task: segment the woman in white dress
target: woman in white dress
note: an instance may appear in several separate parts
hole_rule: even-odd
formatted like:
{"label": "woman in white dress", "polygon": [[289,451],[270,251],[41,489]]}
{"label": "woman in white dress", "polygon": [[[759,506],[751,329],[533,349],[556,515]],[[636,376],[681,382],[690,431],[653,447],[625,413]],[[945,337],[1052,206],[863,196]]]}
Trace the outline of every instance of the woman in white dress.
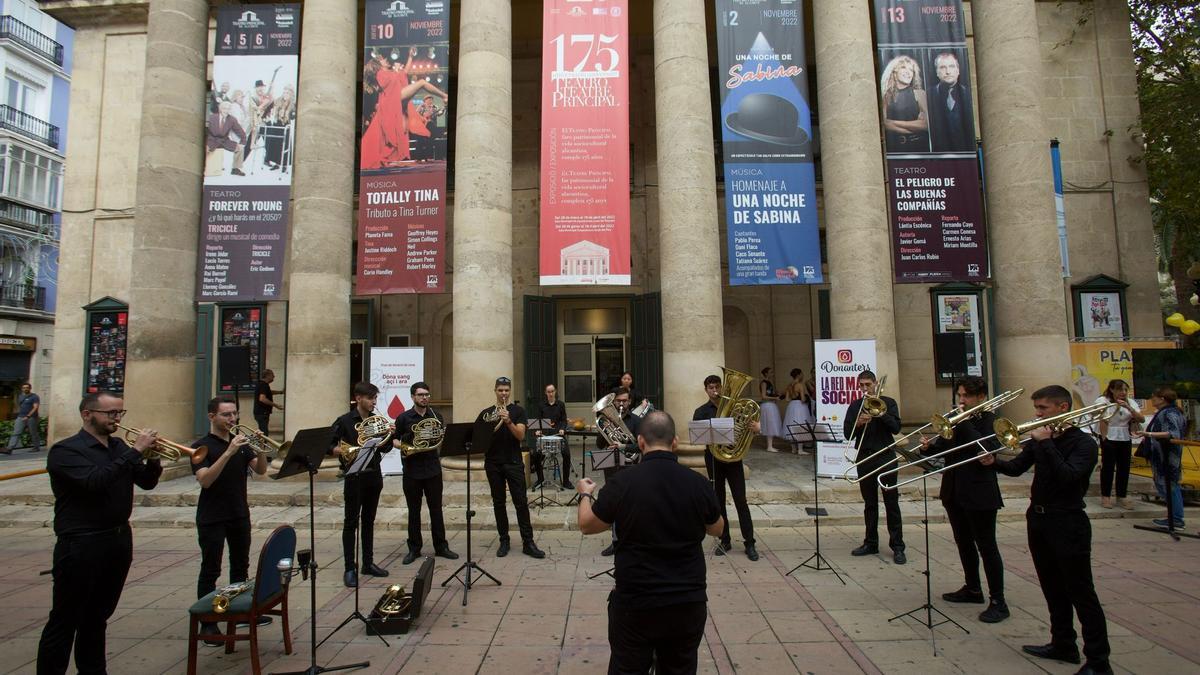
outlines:
{"label": "woman in white dress", "polygon": [[812,423],[813,417],[810,406],[810,390],[803,376],[803,371],[799,368],[794,368],[789,373],[792,379],[784,394],[784,398],[789,401],[785,413],[783,423],[784,434],[792,441],[792,451],[797,454],[806,455],[799,441],[793,438],[792,430],[794,425]]}
{"label": "woman in white dress", "polygon": [[772,452],[780,452],[773,446],[774,438],[783,435],[783,430],[777,400],[782,397],[776,393],[773,383],[770,379],[772,371],[772,367],[766,367],[761,370],[762,378],[759,385],[760,391],[760,433],[767,438],[767,451]]}
{"label": "woman in white dress", "polygon": [[1101,504],[1103,508],[1113,508],[1112,491],[1115,477],[1117,503],[1121,508],[1132,509],[1133,505],[1126,496],[1129,477],[1132,447],[1131,424],[1146,422],[1136,401],[1128,397],[1129,388],[1125,380],[1115,379],[1110,381],[1103,395],[1096,399],[1094,403],[1110,403],[1109,407],[1105,409],[1105,416],[1112,415],[1098,423],[1099,428],[1092,431],[1100,437],[1101,459]]}

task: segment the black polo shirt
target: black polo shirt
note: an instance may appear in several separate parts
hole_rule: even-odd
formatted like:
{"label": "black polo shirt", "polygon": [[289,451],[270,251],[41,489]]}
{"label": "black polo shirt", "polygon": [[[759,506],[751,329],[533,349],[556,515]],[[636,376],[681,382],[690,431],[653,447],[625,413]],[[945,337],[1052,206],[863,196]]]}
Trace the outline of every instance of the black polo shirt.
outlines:
{"label": "black polo shirt", "polygon": [[269,384],[263,380],[259,380],[256,386],[253,414],[257,416],[270,415],[274,409],[272,405],[262,403],[260,397],[265,396],[268,401],[273,401],[273,395],[272,390]]}
{"label": "black polo shirt", "polygon": [[[196,525],[205,525],[249,518],[247,491],[247,480],[251,465],[257,454],[247,445],[242,447],[239,452],[228,460],[218,476],[208,488],[202,488],[198,500],[196,515]],[[228,448],[230,442],[210,433],[191,444],[193,448],[205,447],[207,452],[203,462],[190,464],[193,474],[204,468],[212,467]]]}
{"label": "black polo shirt", "polygon": [[[337,447],[339,441],[343,441],[353,446],[358,446],[358,432],[354,426],[364,421],[356,405],[346,413],[337,418],[331,426],[331,439],[330,449]],[[388,435],[377,445],[378,449],[369,464],[362,469],[362,473],[381,473],[380,467],[383,454],[390,452],[393,447],[392,442],[393,435]]]}
{"label": "black polo shirt", "polygon": [[593,511],[599,519],[613,526],[615,538],[615,585],[609,601],[623,608],[646,609],[706,600],[706,567],[703,546],[706,526],[714,524],[721,515],[715,495],[707,480],[692,470],[680,465],[674,452],[656,451],[644,455],[641,463],[615,474],[607,481],[593,505]]}
{"label": "black polo shirt", "polygon": [[107,446],[87,431],[82,430],[76,435],[55,443],[48,453],[47,468],[55,501],[54,509],[55,515],[54,528],[56,535],[61,536],[95,533],[116,528],[128,523],[132,508],[134,484],[147,491],[155,487],[163,469],[157,460],[144,461],[139,453],[118,437],[109,436]]}
{"label": "black polo shirt", "polygon": [[1092,473],[1097,463],[1098,447],[1092,436],[1076,427],[1072,427],[1047,440],[1026,440],[1021,452],[1011,460],[997,460],[992,466],[1001,473],[1011,476],[1018,476],[1035,466],[1034,476],[1031,487],[1031,508],[1039,506],[1059,510],[1077,511],[1085,509],[1084,496],[1087,491]]}
{"label": "black polo shirt", "polygon": [[[485,455],[485,462],[496,463],[522,463],[521,452],[521,443],[512,434],[507,425],[502,425],[495,432],[492,437],[491,443]],[[527,424],[526,414],[521,406],[514,404],[507,404],[510,421],[514,424]],[[481,411],[477,417],[475,422],[481,422],[485,416],[494,410],[495,406],[491,406]],[[494,426],[496,422],[489,423]]]}
{"label": "black polo shirt", "polygon": [[[420,480],[432,479],[441,475],[441,466],[438,451],[434,450],[412,454],[403,460],[405,478]],[[415,407],[404,411],[395,421],[397,439],[404,443],[411,444],[413,440],[413,426],[423,419],[434,418],[444,423],[442,416],[431,408],[427,407],[424,415],[420,414]]]}

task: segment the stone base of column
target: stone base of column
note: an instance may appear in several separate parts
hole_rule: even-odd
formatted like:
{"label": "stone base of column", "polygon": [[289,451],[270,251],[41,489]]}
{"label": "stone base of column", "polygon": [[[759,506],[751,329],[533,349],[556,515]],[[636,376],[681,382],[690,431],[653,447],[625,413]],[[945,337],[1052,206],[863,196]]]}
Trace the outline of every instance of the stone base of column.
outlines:
{"label": "stone base of column", "polygon": [[[465,456],[441,458],[443,481],[465,482],[467,478],[468,462]],[[486,492],[487,481],[484,466],[484,458],[480,456],[471,456],[469,467],[472,482],[481,484]]]}
{"label": "stone base of column", "polygon": [[[677,444],[676,453],[679,459],[680,464],[694,470],[707,477],[707,473],[704,458],[705,450],[704,446],[689,444]],[[744,475],[749,478],[751,474],[751,469],[743,460],[743,467]]]}
{"label": "stone base of column", "polygon": [[[283,414],[285,438],[292,439],[302,428],[327,427],[335,419],[349,410],[352,398],[349,385],[341,384],[347,382],[349,373],[349,362],[347,353],[327,354],[308,354],[292,352],[288,355],[286,377],[283,384],[286,392],[283,399],[284,411],[272,413],[272,418]],[[329,383],[328,386],[312,386],[305,383]],[[292,340],[294,345],[299,340]]]}

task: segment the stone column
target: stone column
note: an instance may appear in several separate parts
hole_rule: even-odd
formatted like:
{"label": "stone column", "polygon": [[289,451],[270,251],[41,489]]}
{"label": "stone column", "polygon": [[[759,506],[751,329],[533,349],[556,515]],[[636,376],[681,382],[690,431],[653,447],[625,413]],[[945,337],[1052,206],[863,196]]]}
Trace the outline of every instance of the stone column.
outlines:
{"label": "stone column", "polygon": [[991,252],[996,292],[995,312],[992,320],[997,334],[998,390],[1026,387],[1028,393],[1045,384],[1068,384],[1069,364],[1067,318],[1052,185],[1049,139],[1040,108],[1042,90],[1041,53],[1034,0],[977,0],[972,3],[981,127],[983,142]]}
{"label": "stone column", "polygon": [[358,34],[358,3],[354,0],[310,0],[304,3],[296,127],[296,154],[290,259],[285,434],[289,438],[302,428],[326,423],[346,409],[350,399],[349,378],[350,308],[354,178],[356,73]]}
{"label": "stone column", "polygon": [[125,399],[130,424],[158,429],[167,439],[182,440],[192,437],[196,316],[194,307],[196,250],[199,234],[203,157],[203,119],[206,91],[206,60],[209,7],[206,0],[151,0],[148,14],[144,92],[141,102],[141,119],[129,303],[130,307]]}
{"label": "stone column", "polygon": [[659,219],[659,244],[663,345],[664,408],[676,419],[681,438],[686,436],[686,423],[695,407],[705,402],[702,381],[707,374],[717,374],[725,361],[722,312],[722,281],[708,64],[708,52],[704,3],[697,0],[655,0],[653,9],[654,33],[654,69]]}
{"label": "stone column", "polygon": [[510,0],[462,0],[460,18],[460,55],[458,65],[458,91],[453,93],[452,104],[457,108],[454,211],[453,218],[453,417],[456,422],[472,421],[480,410],[494,403],[493,382],[500,375],[514,378],[512,270],[512,36]]}
{"label": "stone column", "polygon": [[902,380],[898,362],[893,295],[891,236],[887,213],[880,124],[869,7],[868,0],[814,0],[814,24],[822,161],[824,214],[830,287],[832,334],[835,338],[876,338],[877,375],[891,380],[885,393],[895,398]]}

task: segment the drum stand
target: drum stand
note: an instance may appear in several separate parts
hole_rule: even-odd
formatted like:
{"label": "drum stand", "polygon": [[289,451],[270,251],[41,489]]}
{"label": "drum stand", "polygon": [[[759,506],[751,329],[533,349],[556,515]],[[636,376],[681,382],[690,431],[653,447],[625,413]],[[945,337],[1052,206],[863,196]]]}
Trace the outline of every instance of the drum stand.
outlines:
{"label": "drum stand", "polygon": [[[539,496],[529,501],[529,506],[538,508],[539,510],[547,506],[562,506],[564,505],[551,497],[544,496],[544,481],[547,470],[547,455],[552,454],[543,451],[539,461],[541,462],[543,479],[539,484]],[[559,477],[560,469],[560,458],[556,454],[554,458],[552,477],[556,485],[560,485],[561,478]],[[553,452],[560,452],[556,450]]]}

